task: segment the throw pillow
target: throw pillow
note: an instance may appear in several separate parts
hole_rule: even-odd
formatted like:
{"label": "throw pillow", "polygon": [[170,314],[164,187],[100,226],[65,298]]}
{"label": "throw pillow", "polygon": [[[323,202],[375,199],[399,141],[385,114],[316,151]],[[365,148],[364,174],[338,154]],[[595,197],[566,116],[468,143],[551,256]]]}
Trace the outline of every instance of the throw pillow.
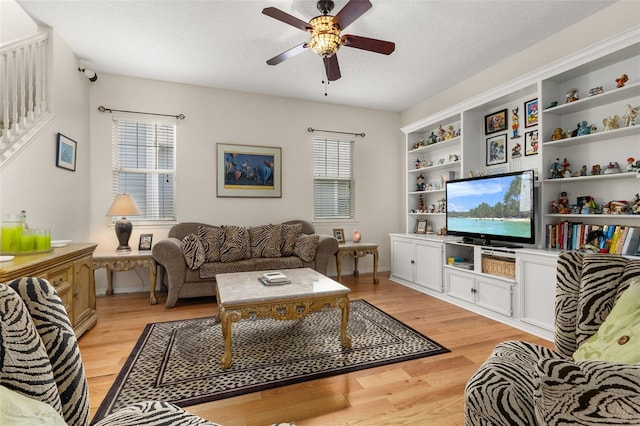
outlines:
{"label": "throw pillow", "polygon": [[282,224],[282,243],[281,250],[282,256],[291,256],[294,254],[295,246],[296,242],[302,231],[302,226],[301,222],[296,224]]}
{"label": "throw pillow", "polygon": [[59,426],[66,426],[66,423],[62,417],[53,407],[46,403],[25,396],[0,385],[0,418],[4,424],[11,425],[36,425]]}
{"label": "throw pillow", "polygon": [[317,247],[319,243],[319,236],[314,234],[312,235],[303,234],[298,237],[295,245],[294,254],[299,257],[305,262],[311,262],[315,257]]}
{"label": "throw pillow", "polygon": [[221,253],[220,260],[223,262],[228,262],[246,259],[250,258],[251,254],[250,249],[250,236],[247,228],[238,226],[232,226],[223,226],[224,232],[224,241],[221,248]]}
{"label": "throw pillow", "polygon": [[197,232],[198,236],[201,240],[205,253],[205,262],[216,262],[220,261],[220,257],[221,245],[224,240],[224,231],[221,227],[199,226]]}
{"label": "throw pillow", "polygon": [[205,261],[205,252],[204,247],[201,240],[197,235],[192,233],[184,237],[182,241],[182,247],[184,258],[186,263],[189,268],[194,270],[199,268]]}
{"label": "throw pillow", "polygon": [[632,364],[640,362],[640,278],[634,278],[627,289],[621,295],[608,316],[597,332],[583,343],[572,356],[577,361],[586,360],[597,360]]}
{"label": "throw pillow", "polygon": [[282,226],[270,224],[262,226],[254,227],[249,228],[251,253],[251,257],[259,258],[257,257],[270,258],[281,257]]}

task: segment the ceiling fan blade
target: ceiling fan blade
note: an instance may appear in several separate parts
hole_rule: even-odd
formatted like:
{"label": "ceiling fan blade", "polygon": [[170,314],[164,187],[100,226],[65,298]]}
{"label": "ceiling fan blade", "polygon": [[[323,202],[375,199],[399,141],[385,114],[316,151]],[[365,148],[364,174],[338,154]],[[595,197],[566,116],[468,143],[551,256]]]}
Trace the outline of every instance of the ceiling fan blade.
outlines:
{"label": "ceiling fan blade", "polygon": [[337,80],[341,78],[340,69],[336,53],[328,58],[323,58],[324,63],[328,81],[333,81]]}
{"label": "ceiling fan blade", "polygon": [[298,45],[268,60],[267,63],[269,65],[277,65],[285,60],[297,55],[302,52],[308,47],[306,42]]}
{"label": "ceiling fan blade", "polygon": [[350,0],[338,13],[334,18],[333,22],[337,25],[338,29],[343,30],[349,25],[357,19],[368,10],[372,7],[372,5],[369,0]]}
{"label": "ceiling fan blade", "polygon": [[297,18],[274,7],[267,7],[262,10],[262,13],[273,18],[290,25],[300,29],[303,31],[307,31],[311,28],[308,23]]}
{"label": "ceiling fan blade", "polygon": [[387,55],[391,54],[395,49],[395,43],[387,41],[352,35],[344,35],[342,38],[344,46],[365,50]]}

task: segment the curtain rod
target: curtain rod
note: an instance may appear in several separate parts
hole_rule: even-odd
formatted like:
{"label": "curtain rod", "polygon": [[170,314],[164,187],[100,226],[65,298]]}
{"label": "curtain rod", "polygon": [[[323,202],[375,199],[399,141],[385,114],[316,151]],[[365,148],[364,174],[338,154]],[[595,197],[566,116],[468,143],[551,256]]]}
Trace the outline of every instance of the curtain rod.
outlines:
{"label": "curtain rod", "polygon": [[328,130],[316,129],[310,127],[306,130],[311,133],[312,133],[316,131],[332,133],[344,134],[357,136],[364,137],[365,137],[365,133],[364,132],[360,133],[347,132],[337,131]]}
{"label": "curtain rod", "polygon": [[110,112],[108,113],[116,112],[133,113],[137,114],[154,115],[159,116],[174,117],[177,119],[183,120],[186,118],[184,114],[175,115],[167,114],[154,113],[134,111],[123,110],[107,108],[103,106],[99,106],[98,109],[101,112]]}

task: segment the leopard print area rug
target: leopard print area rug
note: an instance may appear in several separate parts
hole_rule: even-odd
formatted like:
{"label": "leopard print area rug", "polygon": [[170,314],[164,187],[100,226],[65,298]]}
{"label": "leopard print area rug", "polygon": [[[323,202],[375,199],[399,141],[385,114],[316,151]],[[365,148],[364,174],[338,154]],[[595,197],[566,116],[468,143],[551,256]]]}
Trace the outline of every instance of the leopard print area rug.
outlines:
{"label": "leopard print area rug", "polygon": [[342,349],[340,339],[340,309],[331,309],[312,314],[300,320],[282,321],[270,319],[242,320],[232,325],[232,366],[227,370],[222,369],[220,360],[224,352],[224,344],[220,324],[212,317],[148,324],[112,387],[96,413],[94,422],[124,406],[146,400],[168,401],[183,407],[291,384],[448,352],[449,350],[387,314],[364,300],[353,300],[351,304],[348,332],[352,342],[351,349]]}

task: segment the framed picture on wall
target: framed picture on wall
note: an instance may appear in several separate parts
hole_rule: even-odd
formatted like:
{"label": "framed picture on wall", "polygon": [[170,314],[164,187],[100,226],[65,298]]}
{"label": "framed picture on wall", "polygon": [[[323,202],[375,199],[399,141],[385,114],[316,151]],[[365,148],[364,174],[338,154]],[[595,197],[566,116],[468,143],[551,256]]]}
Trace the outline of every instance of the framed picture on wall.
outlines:
{"label": "framed picture on wall", "polygon": [[525,115],[525,127],[530,127],[538,125],[538,99],[536,98],[528,101],[524,103]]}
{"label": "framed picture on wall", "polygon": [[525,156],[529,156],[538,154],[539,143],[538,136],[538,129],[533,131],[527,132],[525,134]]}
{"label": "framed picture on wall", "polygon": [[57,167],[65,169],[72,171],[76,171],[76,154],[77,142],[67,137],[60,133],[57,133],[57,142],[56,165]]}
{"label": "framed picture on wall", "polygon": [[281,179],[282,161],[281,148],[260,146],[237,145],[217,143],[217,197],[260,197],[281,198]]}
{"label": "framed picture on wall", "polygon": [[499,111],[489,114],[485,116],[485,134],[487,135],[506,130],[507,126],[507,109]]}
{"label": "framed picture on wall", "polygon": [[494,136],[486,139],[486,165],[488,166],[507,162],[507,157],[506,153],[507,149],[507,134],[502,134],[500,135]]}

